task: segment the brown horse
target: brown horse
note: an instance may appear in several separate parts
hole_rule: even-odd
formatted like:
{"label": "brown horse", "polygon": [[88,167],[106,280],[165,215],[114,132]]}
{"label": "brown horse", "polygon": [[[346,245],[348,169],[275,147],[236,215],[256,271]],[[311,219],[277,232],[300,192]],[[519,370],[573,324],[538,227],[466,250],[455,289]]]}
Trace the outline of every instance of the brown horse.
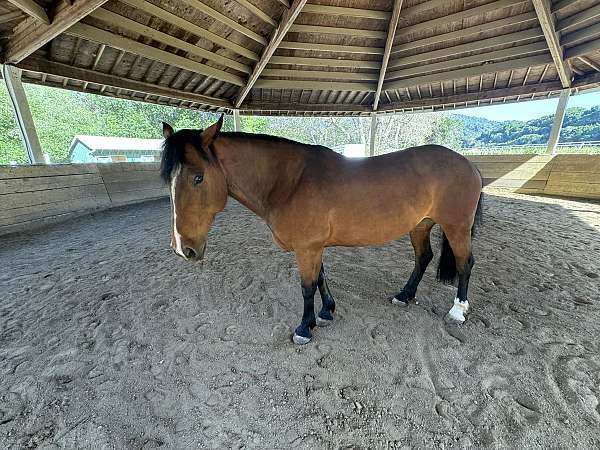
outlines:
{"label": "brown horse", "polygon": [[[205,252],[207,235],[216,214],[224,209],[229,195],[261,217],[271,229],[275,242],[284,250],[294,252],[299,268],[304,306],[302,319],[293,336],[294,343],[305,344],[312,338],[311,329],[316,325],[325,326],[333,320],[335,302],[328,288],[322,261],[323,249],[329,246],[362,246],[382,244],[409,233],[415,253],[415,267],[405,287],[390,300],[397,305],[406,305],[415,298],[417,287],[433,255],[430,244],[430,232],[433,225],[439,223],[443,232],[442,252],[438,269],[438,280],[453,284],[458,273],[458,293],[448,317],[462,323],[469,308],[467,297],[468,282],[474,261],[471,251],[471,238],[476,219],[481,215],[482,180],[478,171],[466,158],[442,146],[428,145],[370,158],[354,160],[348,159],[325,147],[308,145],[277,137],[233,132],[221,132],[222,118],[204,131],[184,129],[175,132],[170,125],[163,123],[164,142],[160,174],[170,186],[172,206],[172,249],[186,260],[201,260]],[[317,287],[322,299],[322,308],[315,319],[314,298]]]}

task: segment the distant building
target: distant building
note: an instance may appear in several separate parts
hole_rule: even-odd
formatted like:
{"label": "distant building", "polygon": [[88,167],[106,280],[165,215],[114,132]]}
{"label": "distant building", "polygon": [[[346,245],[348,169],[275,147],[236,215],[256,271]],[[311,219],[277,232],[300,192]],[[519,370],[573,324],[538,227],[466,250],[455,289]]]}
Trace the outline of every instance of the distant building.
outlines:
{"label": "distant building", "polygon": [[146,162],[160,161],[162,139],[143,139],[115,137],[76,135],[73,139],[69,149],[69,158],[72,163]]}

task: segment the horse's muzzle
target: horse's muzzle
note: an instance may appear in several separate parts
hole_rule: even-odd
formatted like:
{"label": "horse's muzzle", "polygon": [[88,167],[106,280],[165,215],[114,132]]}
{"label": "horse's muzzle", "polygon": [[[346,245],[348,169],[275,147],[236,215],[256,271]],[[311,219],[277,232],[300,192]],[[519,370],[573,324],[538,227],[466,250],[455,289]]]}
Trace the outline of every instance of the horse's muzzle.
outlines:
{"label": "horse's muzzle", "polygon": [[206,243],[205,241],[197,248],[190,246],[186,245],[182,245],[181,251],[179,251],[175,248],[173,248],[174,253],[188,261],[199,261],[203,259],[205,253],[206,247]]}

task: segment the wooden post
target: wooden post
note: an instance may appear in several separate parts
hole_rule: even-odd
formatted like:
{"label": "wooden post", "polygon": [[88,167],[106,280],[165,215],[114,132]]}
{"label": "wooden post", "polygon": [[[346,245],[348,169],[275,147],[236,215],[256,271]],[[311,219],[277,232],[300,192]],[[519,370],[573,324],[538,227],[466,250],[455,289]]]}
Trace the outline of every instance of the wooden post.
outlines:
{"label": "wooden post", "polygon": [[241,130],[241,123],[239,111],[238,109],[234,109],[233,111],[234,125],[234,131],[236,132],[240,132]]}
{"label": "wooden post", "polygon": [[2,66],[2,73],[8,92],[23,143],[27,151],[29,158],[31,164],[42,164],[46,163],[41,147],[24,90],[21,81],[21,69],[6,64]]}
{"label": "wooden post", "polygon": [[374,156],[375,154],[375,141],[377,129],[377,114],[373,112],[371,115],[370,137],[369,144],[369,156]]}
{"label": "wooden post", "polygon": [[561,91],[561,92],[553,123],[548,142],[547,153],[555,154],[560,135],[568,101],[570,94],[571,89],[565,89]]}

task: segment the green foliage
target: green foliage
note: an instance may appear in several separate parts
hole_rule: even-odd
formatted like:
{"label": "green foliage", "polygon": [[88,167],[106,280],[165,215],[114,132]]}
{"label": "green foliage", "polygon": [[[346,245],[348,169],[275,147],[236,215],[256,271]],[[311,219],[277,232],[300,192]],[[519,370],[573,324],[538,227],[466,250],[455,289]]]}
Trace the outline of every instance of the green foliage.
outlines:
{"label": "green foliage", "polygon": [[[24,85],[42,148],[54,162],[67,162],[69,146],[74,136],[79,134],[144,138],[161,138],[161,121],[169,122],[174,128],[205,128],[216,121],[219,115],[215,114],[74,92],[32,85]],[[457,150],[500,144],[529,145],[546,143],[554,117],[548,116],[528,121],[507,121],[501,122],[463,115],[442,112],[433,113],[386,115],[380,117],[376,137],[376,154],[428,143],[442,144]],[[346,144],[362,144],[366,147],[369,139],[370,117],[283,117],[241,116],[242,131],[276,135],[307,143],[323,145],[340,150]],[[23,164],[27,162],[6,90],[3,86],[0,90],[0,165],[13,161]],[[591,108],[571,108],[567,110],[560,142],[571,142],[600,140],[600,106]],[[225,116],[224,130],[233,130],[233,117]],[[586,148],[574,147],[577,152]],[[527,147],[517,147],[523,152]]]}

